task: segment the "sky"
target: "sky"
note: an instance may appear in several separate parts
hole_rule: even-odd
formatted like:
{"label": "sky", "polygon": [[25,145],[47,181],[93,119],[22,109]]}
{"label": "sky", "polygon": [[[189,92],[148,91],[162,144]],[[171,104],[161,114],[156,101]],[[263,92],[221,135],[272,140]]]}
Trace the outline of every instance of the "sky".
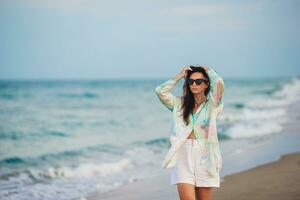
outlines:
{"label": "sky", "polygon": [[104,1],[96,0],[0,0],[0,79],[92,79],[163,78],[176,76],[185,65],[199,65],[212,67],[224,77],[231,78],[242,78],[283,77],[300,75],[300,1],[284,0],[231,0],[185,1],[149,0]]}

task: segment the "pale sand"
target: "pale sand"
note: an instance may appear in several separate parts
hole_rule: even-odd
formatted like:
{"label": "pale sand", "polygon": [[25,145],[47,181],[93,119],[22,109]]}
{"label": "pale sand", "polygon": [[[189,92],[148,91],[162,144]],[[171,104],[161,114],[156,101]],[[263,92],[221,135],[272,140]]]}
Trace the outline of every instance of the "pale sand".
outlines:
{"label": "pale sand", "polygon": [[[245,171],[225,176],[220,188],[214,188],[213,195],[213,200],[267,200],[271,199],[300,200],[300,152],[282,156],[280,160],[262,165]],[[175,200],[179,199],[178,196],[176,186],[170,186],[168,173],[163,175],[147,180],[134,183],[124,186],[120,189],[103,194],[95,194],[91,197],[86,198],[89,200],[142,200]]]}
{"label": "pale sand", "polygon": [[269,163],[238,173],[224,177],[225,181],[221,183],[221,187],[215,190],[213,194],[213,200],[256,200],[282,199],[283,200],[300,200],[300,152],[291,154],[283,155],[279,161]]}

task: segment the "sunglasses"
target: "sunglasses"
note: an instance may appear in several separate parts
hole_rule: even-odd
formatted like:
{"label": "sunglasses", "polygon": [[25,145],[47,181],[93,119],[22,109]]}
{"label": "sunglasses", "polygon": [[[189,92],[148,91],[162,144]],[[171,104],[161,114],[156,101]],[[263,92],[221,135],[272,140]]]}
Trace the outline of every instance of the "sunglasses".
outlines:
{"label": "sunglasses", "polygon": [[195,81],[196,85],[201,85],[203,82],[206,83],[208,82],[207,79],[190,79],[189,77],[188,82],[189,83],[187,84],[192,85]]}

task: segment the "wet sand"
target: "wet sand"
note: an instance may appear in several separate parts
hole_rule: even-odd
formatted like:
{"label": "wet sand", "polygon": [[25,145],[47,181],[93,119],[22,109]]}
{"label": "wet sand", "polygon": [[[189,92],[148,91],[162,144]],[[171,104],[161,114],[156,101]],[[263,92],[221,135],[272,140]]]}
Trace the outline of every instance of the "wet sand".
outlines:
{"label": "wet sand", "polygon": [[279,161],[269,163],[241,172],[224,177],[225,181],[221,183],[221,187],[213,191],[213,200],[262,200],[273,199],[296,200],[300,200],[300,152],[286,155],[283,155]]}

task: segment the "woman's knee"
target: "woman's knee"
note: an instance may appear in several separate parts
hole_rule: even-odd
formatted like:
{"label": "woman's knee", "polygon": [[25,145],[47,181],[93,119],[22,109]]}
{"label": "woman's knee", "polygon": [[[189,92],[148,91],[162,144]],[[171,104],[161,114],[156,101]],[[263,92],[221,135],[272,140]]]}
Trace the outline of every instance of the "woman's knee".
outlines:
{"label": "woman's knee", "polygon": [[181,183],[177,184],[178,191],[180,199],[181,200],[196,200],[196,196],[195,194],[196,190],[195,189],[195,185],[184,183]]}

